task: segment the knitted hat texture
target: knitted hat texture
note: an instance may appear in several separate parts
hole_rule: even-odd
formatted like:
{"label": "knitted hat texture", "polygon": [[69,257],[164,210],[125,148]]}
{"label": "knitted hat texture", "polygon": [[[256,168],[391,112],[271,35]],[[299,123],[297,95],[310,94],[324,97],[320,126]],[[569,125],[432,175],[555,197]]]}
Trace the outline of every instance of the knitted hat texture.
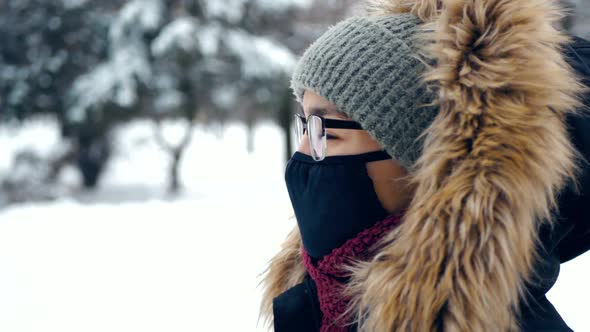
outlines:
{"label": "knitted hat texture", "polygon": [[353,16],[331,27],[308,47],[296,65],[291,81],[291,87],[298,101],[302,102],[305,90],[311,90],[329,101],[355,121],[359,122],[366,131],[383,146],[386,151],[404,167],[411,168],[421,153],[423,140],[420,134],[430,125],[437,113],[436,106],[424,106],[433,100],[434,94],[426,88],[420,77],[425,69],[424,63],[419,59],[414,38],[420,21],[418,17],[408,13],[383,16]]}

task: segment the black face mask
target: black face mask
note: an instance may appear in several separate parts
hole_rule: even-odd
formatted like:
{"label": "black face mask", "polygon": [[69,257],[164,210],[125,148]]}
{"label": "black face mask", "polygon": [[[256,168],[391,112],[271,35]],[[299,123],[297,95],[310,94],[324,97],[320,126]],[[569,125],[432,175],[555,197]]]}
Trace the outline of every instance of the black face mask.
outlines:
{"label": "black face mask", "polygon": [[342,245],[361,231],[386,218],[389,213],[382,206],[375,191],[372,181],[367,172],[366,162],[382,160],[393,158],[384,151],[377,151],[355,155],[339,156],[328,156],[324,160],[317,162],[310,156],[297,151],[287,163],[285,175],[286,184],[301,234],[304,247],[310,256],[316,260]]}

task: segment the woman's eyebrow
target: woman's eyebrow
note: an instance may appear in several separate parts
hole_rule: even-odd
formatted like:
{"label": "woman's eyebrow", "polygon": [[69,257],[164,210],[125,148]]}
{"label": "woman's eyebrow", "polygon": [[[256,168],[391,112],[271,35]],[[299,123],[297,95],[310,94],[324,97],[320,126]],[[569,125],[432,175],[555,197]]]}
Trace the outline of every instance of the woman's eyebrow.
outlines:
{"label": "woman's eyebrow", "polygon": [[[322,116],[331,115],[344,118],[348,118],[346,114],[342,112],[336,111],[328,108],[317,106],[318,107],[313,107],[309,108],[309,114],[311,115],[315,115]],[[300,105],[300,110],[301,114],[305,116],[304,108]]]}
{"label": "woman's eyebrow", "polygon": [[335,113],[325,108],[319,107],[312,107],[310,110],[310,114],[313,115],[324,116],[328,114],[333,114]]}
{"label": "woman's eyebrow", "polygon": [[[325,108],[321,107],[312,107],[308,109],[311,116],[312,115],[324,116],[328,114],[332,113],[332,112]],[[300,113],[305,116],[305,112],[303,106],[300,105],[299,108]]]}

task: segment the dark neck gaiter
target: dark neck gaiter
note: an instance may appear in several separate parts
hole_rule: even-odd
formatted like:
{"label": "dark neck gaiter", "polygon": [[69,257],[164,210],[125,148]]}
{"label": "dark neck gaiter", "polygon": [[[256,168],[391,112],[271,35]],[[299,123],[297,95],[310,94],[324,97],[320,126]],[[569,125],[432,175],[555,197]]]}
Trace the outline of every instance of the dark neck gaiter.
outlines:
{"label": "dark neck gaiter", "polygon": [[302,238],[303,244],[309,255],[315,260],[319,259],[341,245],[347,240],[353,237],[361,231],[384,219],[389,213],[382,206],[373,187],[373,183],[367,172],[366,162],[392,159],[385,151],[376,151],[362,154],[341,156],[329,156],[318,162],[314,161],[311,156],[296,151],[286,166],[285,180]]}

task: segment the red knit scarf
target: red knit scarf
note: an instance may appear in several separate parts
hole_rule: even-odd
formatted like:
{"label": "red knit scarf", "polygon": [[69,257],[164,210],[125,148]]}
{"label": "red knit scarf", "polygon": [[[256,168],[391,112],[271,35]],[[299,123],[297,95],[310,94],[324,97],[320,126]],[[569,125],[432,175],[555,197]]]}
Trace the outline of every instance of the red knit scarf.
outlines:
{"label": "red knit scarf", "polygon": [[[314,264],[304,247],[302,245],[301,250],[305,266],[309,274],[316,284],[320,308],[323,314],[320,332],[346,332],[348,329],[346,322],[349,318],[340,316],[345,312],[351,299],[342,295],[341,291],[344,284],[342,280],[348,277],[346,273],[340,266],[351,257],[367,260],[371,255],[367,250],[391,229],[398,224],[405,210],[389,216],[385,219],[358,233],[355,237],[348,240],[341,246],[335,249],[329,254],[323,257]],[[338,319],[344,319],[346,323],[342,324]]]}

